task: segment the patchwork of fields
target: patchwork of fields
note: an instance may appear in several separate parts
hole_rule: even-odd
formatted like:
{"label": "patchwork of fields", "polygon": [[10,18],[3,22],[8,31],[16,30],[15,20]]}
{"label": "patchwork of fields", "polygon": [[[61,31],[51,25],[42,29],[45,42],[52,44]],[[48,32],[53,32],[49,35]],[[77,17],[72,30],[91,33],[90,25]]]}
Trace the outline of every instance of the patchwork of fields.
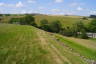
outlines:
{"label": "patchwork of fields", "polygon": [[35,16],[37,24],[39,25],[41,20],[46,19],[50,22],[58,20],[60,21],[63,27],[67,26],[71,26],[75,23],[81,21],[85,22],[83,23],[85,24],[89,23],[92,19],[88,18],[87,20],[81,19],[84,17],[82,16],[52,16],[48,15],[50,16],[46,15],[37,15]]}
{"label": "patchwork of fields", "polygon": [[[35,22],[39,25],[40,25],[40,21],[44,19],[48,20],[48,22],[52,22],[58,20],[60,21],[63,27],[67,26],[71,26],[75,23],[81,21],[83,21],[85,25],[86,24],[88,23],[93,19],[89,18],[87,20],[81,19],[84,17],[82,16],[57,16],[43,15],[36,15],[34,16],[35,18]],[[23,16],[7,16],[3,17],[3,18],[1,22],[4,23],[8,23],[9,22],[11,18],[16,18],[25,17]]]}
{"label": "patchwork of fields", "polygon": [[78,39],[65,37],[62,36],[57,34],[46,32],[44,31],[31,26],[21,25],[23,26],[18,25],[4,24],[0,24],[0,64],[90,64],[95,62],[96,58],[96,49],[95,44],[96,46],[96,41],[95,39],[87,40]]}

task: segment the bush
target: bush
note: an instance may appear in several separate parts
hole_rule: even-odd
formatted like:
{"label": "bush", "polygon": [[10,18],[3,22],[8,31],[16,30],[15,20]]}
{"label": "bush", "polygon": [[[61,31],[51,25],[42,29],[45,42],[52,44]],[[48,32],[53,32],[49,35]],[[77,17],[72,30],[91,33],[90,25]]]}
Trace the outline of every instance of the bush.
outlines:
{"label": "bush", "polygon": [[12,18],[9,22],[12,24],[20,24],[20,18]]}
{"label": "bush", "polygon": [[51,22],[49,26],[51,31],[52,32],[59,33],[61,29],[61,25],[60,21],[56,20],[58,21]]}
{"label": "bush", "polygon": [[23,22],[27,25],[37,26],[35,22],[35,18],[31,15],[27,15],[24,17],[24,21]]}
{"label": "bush", "polygon": [[79,37],[83,39],[87,39],[88,37],[86,32],[83,28],[81,31],[81,34],[79,34]]}
{"label": "bush", "polygon": [[44,19],[40,21],[40,28],[47,31],[51,31],[49,29],[49,24],[47,20],[45,19]]}
{"label": "bush", "polygon": [[90,32],[96,33],[96,19],[93,20],[89,23],[88,28]]}
{"label": "bush", "polygon": [[73,35],[72,30],[70,27],[66,27],[68,28],[63,28],[63,31],[61,31],[62,33],[61,34],[65,36],[68,36],[69,37]]}
{"label": "bush", "polygon": [[10,23],[13,23],[18,24],[16,23],[23,25],[31,25],[37,27],[37,23],[36,25],[35,21],[34,17],[30,16],[32,15],[26,15],[25,17],[19,18],[12,18],[10,21]]}
{"label": "bush", "polygon": [[81,18],[84,20],[88,20],[88,18],[86,17]]}
{"label": "bush", "polygon": [[90,15],[90,18],[96,18],[96,15]]}

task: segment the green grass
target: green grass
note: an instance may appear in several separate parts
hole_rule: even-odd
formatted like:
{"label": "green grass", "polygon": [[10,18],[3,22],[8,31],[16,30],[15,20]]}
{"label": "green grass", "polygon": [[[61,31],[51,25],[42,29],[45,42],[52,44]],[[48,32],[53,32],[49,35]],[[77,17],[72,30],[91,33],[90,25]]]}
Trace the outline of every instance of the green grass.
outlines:
{"label": "green grass", "polygon": [[[96,50],[93,50],[83,46],[79,44],[75,44],[77,43],[73,41],[65,38],[61,36],[56,35],[57,38],[61,40],[60,41],[64,42],[65,44],[72,48],[76,51],[78,52],[82,55],[90,59],[92,59],[96,60]],[[86,45],[87,45],[87,44],[86,43]]]}
{"label": "green grass", "polygon": [[82,20],[85,24],[89,23],[91,19],[89,18],[88,20],[84,20],[80,19],[83,17],[81,16],[53,16],[41,15],[37,15],[35,16],[37,24],[39,25],[41,20],[44,19],[46,19],[50,22],[57,20],[59,20],[61,23],[63,27],[68,26],[73,26],[71,25],[81,20]]}
{"label": "green grass", "polygon": [[[81,20],[86,24],[90,22],[91,20],[89,17],[88,20],[84,20],[80,19],[83,17],[81,16],[57,16],[43,15],[35,15],[34,18],[35,16],[35,20],[38,25],[40,25],[40,21],[44,19],[47,19],[49,21],[47,22],[52,22],[56,20],[59,20],[61,23],[63,27],[70,26],[71,26],[75,23]],[[16,16],[11,16],[3,17],[3,20],[0,22],[4,23],[8,23],[9,22],[11,18],[15,18],[24,17],[22,16],[18,16],[20,15]]]}
{"label": "green grass", "polygon": [[[70,64],[68,63],[76,64],[87,64],[84,60],[77,56],[71,51],[62,45],[59,44],[62,43],[56,40],[53,40],[55,39],[51,36],[53,35],[45,35],[51,38],[47,38],[52,45],[56,47],[56,48],[60,53],[60,55],[63,55],[61,56],[67,59],[67,63]],[[53,38],[53,39],[52,40],[52,38]],[[68,61],[69,61],[70,62],[68,62]]]}
{"label": "green grass", "polygon": [[13,25],[7,24],[9,25],[5,24],[0,24],[0,64],[15,64],[13,63],[20,64],[52,64],[50,63],[54,64],[51,58],[51,56],[48,50],[43,48],[42,49],[42,44],[41,46],[40,41],[37,34],[35,33],[37,33],[36,28],[29,26],[25,26]]}
{"label": "green grass", "polygon": [[[85,57],[90,58],[96,60],[95,54],[96,52],[93,50],[89,48],[87,48],[78,44],[75,43],[75,42],[68,39],[64,38],[59,35],[57,36],[55,33],[56,37],[53,37],[55,36],[48,32],[46,32],[44,31],[31,26],[22,25],[8,24],[0,24],[0,64],[86,64],[88,63],[81,58],[81,57],[74,54],[74,51],[69,50],[65,45],[64,47],[60,41],[62,41],[65,44],[69,46],[69,47],[74,49],[74,50],[82,55],[87,56]],[[56,38],[58,38],[61,40],[59,41],[57,41]]]}
{"label": "green grass", "polygon": [[96,38],[92,38],[89,40],[92,40],[96,42]]}

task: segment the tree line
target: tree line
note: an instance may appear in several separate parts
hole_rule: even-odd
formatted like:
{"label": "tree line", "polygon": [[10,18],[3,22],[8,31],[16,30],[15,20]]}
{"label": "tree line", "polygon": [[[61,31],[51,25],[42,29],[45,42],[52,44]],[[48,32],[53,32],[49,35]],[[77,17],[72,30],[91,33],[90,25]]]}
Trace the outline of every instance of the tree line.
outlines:
{"label": "tree line", "polygon": [[62,34],[62,35],[70,37],[76,37],[80,38],[87,39],[88,37],[87,33],[89,32],[94,33],[96,33],[96,19],[94,19],[89,23],[86,25],[84,24],[82,20],[75,23],[71,26],[62,27],[62,25],[59,20],[51,21],[53,22],[48,22],[48,20],[44,19],[40,21],[40,26],[37,25],[35,21],[35,18],[31,15],[26,15],[25,17],[19,18],[12,18],[10,21],[10,23],[15,23],[23,25],[31,25],[41,29],[49,32]]}

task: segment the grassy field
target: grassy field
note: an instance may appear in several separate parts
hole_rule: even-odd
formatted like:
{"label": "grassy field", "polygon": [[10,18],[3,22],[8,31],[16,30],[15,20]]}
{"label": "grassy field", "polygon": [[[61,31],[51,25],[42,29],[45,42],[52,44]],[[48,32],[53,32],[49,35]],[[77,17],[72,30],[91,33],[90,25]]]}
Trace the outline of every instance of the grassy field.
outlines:
{"label": "grassy field", "polygon": [[3,23],[9,23],[10,19],[12,18],[16,18],[25,17],[22,15],[23,16],[17,15],[19,16],[15,15],[17,16],[13,15],[9,15],[11,16],[3,16],[1,21],[0,22]]}
{"label": "grassy field", "polygon": [[[41,41],[40,39],[38,34],[37,36],[37,33],[36,28],[29,26],[21,26],[17,25],[16,27],[16,25],[12,25],[0,24],[0,64],[48,64],[52,63],[53,64],[56,62],[53,63],[52,60],[53,62],[52,56],[49,51],[45,48],[43,48],[43,44],[42,46]],[[2,29],[3,27],[3,31]]]}
{"label": "grassy field", "polygon": [[[81,39],[76,40],[75,38],[71,39],[67,37],[63,37],[63,36],[47,32],[44,31],[31,26],[21,25],[23,26],[18,25],[6,24],[0,24],[0,64],[90,64],[94,61],[96,60],[96,46],[95,48],[96,43],[95,39],[93,40],[88,40],[88,45],[88,47],[86,43],[87,41],[85,40],[80,41]],[[86,44],[81,44],[84,43]]]}
{"label": "grassy field", "polygon": [[59,20],[64,28],[66,26],[71,26],[75,23],[81,21],[82,21],[86,24],[90,22],[91,20],[89,17],[88,20],[83,20],[83,18],[82,20],[83,16],[54,16],[42,15],[37,15],[35,16],[37,24],[39,24],[42,19],[46,19],[50,22],[57,20]]}
{"label": "grassy field", "polygon": [[[34,18],[35,16],[35,20],[38,25],[40,25],[40,21],[44,19],[46,19],[50,22],[57,20],[59,20],[64,28],[66,26],[71,26],[75,23],[79,21],[82,21],[86,24],[90,22],[91,20],[89,17],[88,20],[83,20],[83,18],[82,20],[83,16],[58,16],[44,15],[35,15]],[[9,22],[11,18],[16,18],[23,17],[23,15],[21,16],[15,16],[11,15],[13,16],[4,16],[1,22],[6,23],[8,23]]]}
{"label": "grassy field", "polygon": [[64,42],[64,44],[68,45],[70,47],[80,54],[80,55],[90,59],[92,60],[96,60],[96,49],[95,44],[96,46],[96,41],[94,42],[89,40],[85,40],[73,38],[72,40],[72,38],[70,39],[69,37],[65,37],[58,35],[55,36],[62,42]]}

